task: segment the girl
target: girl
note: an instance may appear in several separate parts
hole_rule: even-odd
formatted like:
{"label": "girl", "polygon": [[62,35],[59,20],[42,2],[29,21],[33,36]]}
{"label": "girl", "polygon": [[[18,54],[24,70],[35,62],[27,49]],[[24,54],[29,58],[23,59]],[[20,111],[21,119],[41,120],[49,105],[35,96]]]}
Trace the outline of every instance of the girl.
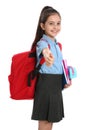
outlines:
{"label": "girl", "polygon": [[[52,7],[46,6],[42,9],[40,16],[38,25],[36,33],[35,39],[32,45],[32,49],[36,43],[37,64],[38,66],[41,57],[44,56],[45,60],[45,62],[41,67],[39,71],[39,76],[36,88],[34,102],[32,116],[31,118],[34,120],[38,120],[39,122],[39,129],[37,130],[52,130],[52,124],[55,122],[59,122],[64,116],[63,100],[62,95],[62,78],[63,74],[62,63],[62,54],[55,38],[56,35],[60,32],[61,28],[61,17],[59,12]],[[64,86],[67,87],[71,85],[72,84],[68,84]],[[50,49],[48,46],[48,43],[50,45]]]}

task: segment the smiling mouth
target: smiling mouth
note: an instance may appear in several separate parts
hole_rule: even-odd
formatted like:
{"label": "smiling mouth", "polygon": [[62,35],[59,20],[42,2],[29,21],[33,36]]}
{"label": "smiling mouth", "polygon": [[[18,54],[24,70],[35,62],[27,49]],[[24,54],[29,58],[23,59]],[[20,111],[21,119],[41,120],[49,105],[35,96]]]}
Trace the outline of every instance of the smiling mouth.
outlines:
{"label": "smiling mouth", "polygon": [[52,31],[52,33],[57,33],[57,31]]}

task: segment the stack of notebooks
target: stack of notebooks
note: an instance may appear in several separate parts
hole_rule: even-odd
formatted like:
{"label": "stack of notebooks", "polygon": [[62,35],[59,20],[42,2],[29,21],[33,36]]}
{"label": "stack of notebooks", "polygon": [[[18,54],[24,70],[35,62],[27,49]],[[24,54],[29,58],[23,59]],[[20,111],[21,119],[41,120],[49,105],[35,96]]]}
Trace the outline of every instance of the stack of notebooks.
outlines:
{"label": "stack of notebooks", "polygon": [[75,68],[71,66],[68,66],[67,64],[67,60],[62,60],[62,64],[64,73],[64,80],[66,81],[63,81],[67,84],[69,84],[71,79],[78,77],[77,76],[77,72]]}

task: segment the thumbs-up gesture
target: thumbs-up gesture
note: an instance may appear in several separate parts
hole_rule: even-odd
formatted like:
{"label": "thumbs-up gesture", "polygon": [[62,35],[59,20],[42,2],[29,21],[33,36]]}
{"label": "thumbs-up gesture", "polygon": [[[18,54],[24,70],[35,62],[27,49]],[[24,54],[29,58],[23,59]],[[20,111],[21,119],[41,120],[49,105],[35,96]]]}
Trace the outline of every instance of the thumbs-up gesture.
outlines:
{"label": "thumbs-up gesture", "polygon": [[46,63],[47,66],[51,66],[54,62],[54,57],[49,48],[45,48],[45,50],[44,48],[42,52],[45,59]]}

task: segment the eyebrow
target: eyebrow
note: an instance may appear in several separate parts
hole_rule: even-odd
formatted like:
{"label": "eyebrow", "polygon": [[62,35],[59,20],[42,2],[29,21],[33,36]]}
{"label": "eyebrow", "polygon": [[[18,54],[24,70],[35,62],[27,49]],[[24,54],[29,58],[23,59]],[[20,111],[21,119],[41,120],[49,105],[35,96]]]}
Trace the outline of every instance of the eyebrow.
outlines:
{"label": "eyebrow", "polygon": [[[57,21],[57,23],[62,21],[60,20],[61,21]],[[47,21],[50,22],[55,22],[53,21]]]}

